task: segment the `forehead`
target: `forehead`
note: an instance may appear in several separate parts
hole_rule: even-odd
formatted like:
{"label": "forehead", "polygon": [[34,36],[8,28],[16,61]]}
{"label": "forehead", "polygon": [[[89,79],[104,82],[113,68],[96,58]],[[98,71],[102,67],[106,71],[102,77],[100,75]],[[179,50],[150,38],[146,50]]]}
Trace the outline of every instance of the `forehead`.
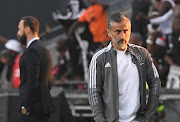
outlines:
{"label": "forehead", "polygon": [[122,20],[121,22],[112,22],[112,29],[129,29],[131,26],[131,24],[129,20],[128,19],[124,19],[126,20]]}
{"label": "forehead", "polygon": [[18,26],[21,27],[25,26],[24,25],[24,20],[22,20],[20,21]]}

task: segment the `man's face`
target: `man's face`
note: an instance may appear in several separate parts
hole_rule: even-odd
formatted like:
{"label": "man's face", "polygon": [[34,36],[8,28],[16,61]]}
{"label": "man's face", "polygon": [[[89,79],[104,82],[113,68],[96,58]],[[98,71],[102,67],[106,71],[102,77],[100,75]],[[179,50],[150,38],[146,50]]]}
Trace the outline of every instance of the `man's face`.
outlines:
{"label": "man's face", "polygon": [[127,45],[129,41],[131,30],[131,24],[129,20],[127,19],[124,20],[120,22],[113,22],[111,28],[112,29],[108,29],[108,36],[111,37],[113,47],[118,50],[120,50],[124,51],[127,47]]}
{"label": "man's face", "polygon": [[22,20],[19,22],[17,35],[18,39],[21,43],[21,44],[26,45],[27,37],[27,35],[25,33],[25,29],[23,24],[24,22],[24,20]]}

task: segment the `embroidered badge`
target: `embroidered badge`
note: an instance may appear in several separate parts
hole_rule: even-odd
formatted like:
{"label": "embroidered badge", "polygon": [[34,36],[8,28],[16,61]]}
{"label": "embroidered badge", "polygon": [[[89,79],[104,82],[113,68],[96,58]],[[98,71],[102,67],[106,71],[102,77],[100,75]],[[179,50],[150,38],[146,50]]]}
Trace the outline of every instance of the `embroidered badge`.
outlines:
{"label": "embroidered badge", "polygon": [[137,58],[139,62],[142,62],[142,57],[140,55],[136,54],[136,58]]}

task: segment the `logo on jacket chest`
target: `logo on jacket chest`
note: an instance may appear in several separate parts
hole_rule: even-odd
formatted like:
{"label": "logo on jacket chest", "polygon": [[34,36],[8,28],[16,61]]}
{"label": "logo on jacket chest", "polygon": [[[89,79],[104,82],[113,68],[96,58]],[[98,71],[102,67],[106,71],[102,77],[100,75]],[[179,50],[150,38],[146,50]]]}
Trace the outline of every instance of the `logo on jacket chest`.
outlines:
{"label": "logo on jacket chest", "polygon": [[137,58],[139,62],[142,62],[142,56],[141,56],[138,54],[136,54],[136,58]]}
{"label": "logo on jacket chest", "polygon": [[136,54],[136,57],[140,65],[143,65],[144,64],[142,58],[142,56],[138,54]]}

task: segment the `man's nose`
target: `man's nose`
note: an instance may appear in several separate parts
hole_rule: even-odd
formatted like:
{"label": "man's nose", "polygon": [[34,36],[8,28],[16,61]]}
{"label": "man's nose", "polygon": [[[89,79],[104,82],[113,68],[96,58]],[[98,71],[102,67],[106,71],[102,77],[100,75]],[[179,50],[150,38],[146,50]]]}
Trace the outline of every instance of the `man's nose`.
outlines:
{"label": "man's nose", "polygon": [[125,39],[125,35],[122,31],[119,35],[120,39]]}
{"label": "man's nose", "polygon": [[19,36],[19,30],[17,33],[17,36]]}

